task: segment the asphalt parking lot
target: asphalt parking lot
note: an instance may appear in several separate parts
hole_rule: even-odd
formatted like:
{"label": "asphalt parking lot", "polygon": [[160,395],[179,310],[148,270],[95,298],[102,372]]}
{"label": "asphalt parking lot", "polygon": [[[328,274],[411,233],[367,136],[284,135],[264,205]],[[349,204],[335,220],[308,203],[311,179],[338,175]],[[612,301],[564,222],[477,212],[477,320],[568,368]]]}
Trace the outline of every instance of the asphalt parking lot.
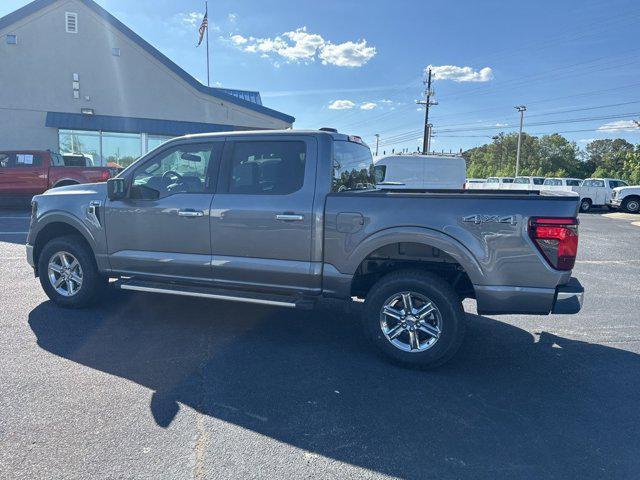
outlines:
{"label": "asphalt parking lot", "polygon": [[8,479],[71,478],[474,478],[637,478],[640,464],[640,216],[596,213],[581,216],[580,252],[575,272],[587,290],[583,312],[574,316],[509,316],[490,318],[475,315],[473,302],[468,302],[468,335],[456,359],[434,372],[409,371],[388,363],[371,352],[348,310],[325,305],[310,313],[254,306],[120,292],[111,293],[98,309],[65,312],[48,301],[25,261],[23,245],[28,224],[27,212],[0,211],[0,477]]}

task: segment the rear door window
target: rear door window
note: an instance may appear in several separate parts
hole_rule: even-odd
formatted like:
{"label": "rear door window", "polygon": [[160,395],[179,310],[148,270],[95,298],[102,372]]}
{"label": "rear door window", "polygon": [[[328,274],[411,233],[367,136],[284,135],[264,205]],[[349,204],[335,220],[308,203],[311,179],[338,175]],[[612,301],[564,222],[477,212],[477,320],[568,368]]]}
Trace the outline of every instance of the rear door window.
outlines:
{"label": "rear door window", "polygon": [[545,180],[544,178],[534,178],[533,181],[534,185],[543,185]]}
{"label": "rear door window", "polygon": [[25,154],[17,153],[15,159],[15,167],[36,167],[41,165],[41,159],[40,155],[31,153]]}
{"label": "rear door window", "polygon": [[227,193],[232,194],[265,195],[285,195],[293,193],[301,189],[303,185],[306,163],[306,144],[302,141],[239,141],[234,144],[228,169],[227,188]]}
{"label": "rear door window", "polygon": [[580,180],[566,180],[566,185],[569,186],[580,186],[581,182]]}

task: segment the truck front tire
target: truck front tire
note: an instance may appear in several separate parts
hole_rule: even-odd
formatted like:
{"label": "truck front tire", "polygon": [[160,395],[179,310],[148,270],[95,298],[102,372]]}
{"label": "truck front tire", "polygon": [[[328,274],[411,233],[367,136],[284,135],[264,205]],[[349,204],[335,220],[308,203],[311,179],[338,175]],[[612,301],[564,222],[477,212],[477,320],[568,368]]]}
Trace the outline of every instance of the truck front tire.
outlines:
{"label": "truck front tire", "polygon": [[381,278],[371,289],[366,298],[362,322],[366,335],[383,354],[402,364],[424,368],[432,368],[442,365],[453,357],[461,345],[465,331],[465,314],[459,297],[449,284],[439,277],[430,273],[417,270],[405,270],[391,273]]}
{"label": "truck front tire", "polygon": [[68,308],[81,308],[89,306],[94,303],[107,286],[108,280],[99,273],[92,251],[80,237],[71,235],[52,239],[45,245],[40,253],[38,261],[38,268],[39,276],[42,287],[49,298],[58,305]]}
{"label": "truck front tire", "polygon": [[625,199],[622,204],[622,209],[627,212],[630,213],[639,213],[640,211],[640,198],[636,197],[632,197]]}

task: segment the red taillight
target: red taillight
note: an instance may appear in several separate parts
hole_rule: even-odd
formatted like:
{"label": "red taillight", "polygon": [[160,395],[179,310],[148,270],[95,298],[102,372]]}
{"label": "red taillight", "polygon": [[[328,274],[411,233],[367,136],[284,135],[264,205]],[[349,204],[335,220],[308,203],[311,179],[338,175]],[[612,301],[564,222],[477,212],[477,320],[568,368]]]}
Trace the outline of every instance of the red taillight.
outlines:
{"label": "red taillight", "polygon": [[571,270],[574,266],[577,253],[578,241],[578,220],[574,218],[532,218],[529,223],[529,233],[531,238],[550,265],[559,270]]}
{"label": "red taillight", "polygon": [[111,175],[109,170],[105,170],[101,172],[100,176],[100,180],[102,181],[106,181],[110,179]]}

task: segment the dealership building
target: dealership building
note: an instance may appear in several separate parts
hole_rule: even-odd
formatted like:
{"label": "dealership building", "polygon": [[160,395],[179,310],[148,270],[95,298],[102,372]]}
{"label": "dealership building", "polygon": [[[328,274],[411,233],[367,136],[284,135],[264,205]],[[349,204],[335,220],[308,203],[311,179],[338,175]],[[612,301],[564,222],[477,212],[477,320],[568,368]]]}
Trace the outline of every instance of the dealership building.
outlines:
{"label": "dealership building", "polygon": [[263,106],[259,92],[206,87],[92,0],[37,0],[0,19],[0,150],[48,150],[84,154],[98,164],[113,162],[125,165],[170,138],[192,133],[291,128],[295,118]]}

